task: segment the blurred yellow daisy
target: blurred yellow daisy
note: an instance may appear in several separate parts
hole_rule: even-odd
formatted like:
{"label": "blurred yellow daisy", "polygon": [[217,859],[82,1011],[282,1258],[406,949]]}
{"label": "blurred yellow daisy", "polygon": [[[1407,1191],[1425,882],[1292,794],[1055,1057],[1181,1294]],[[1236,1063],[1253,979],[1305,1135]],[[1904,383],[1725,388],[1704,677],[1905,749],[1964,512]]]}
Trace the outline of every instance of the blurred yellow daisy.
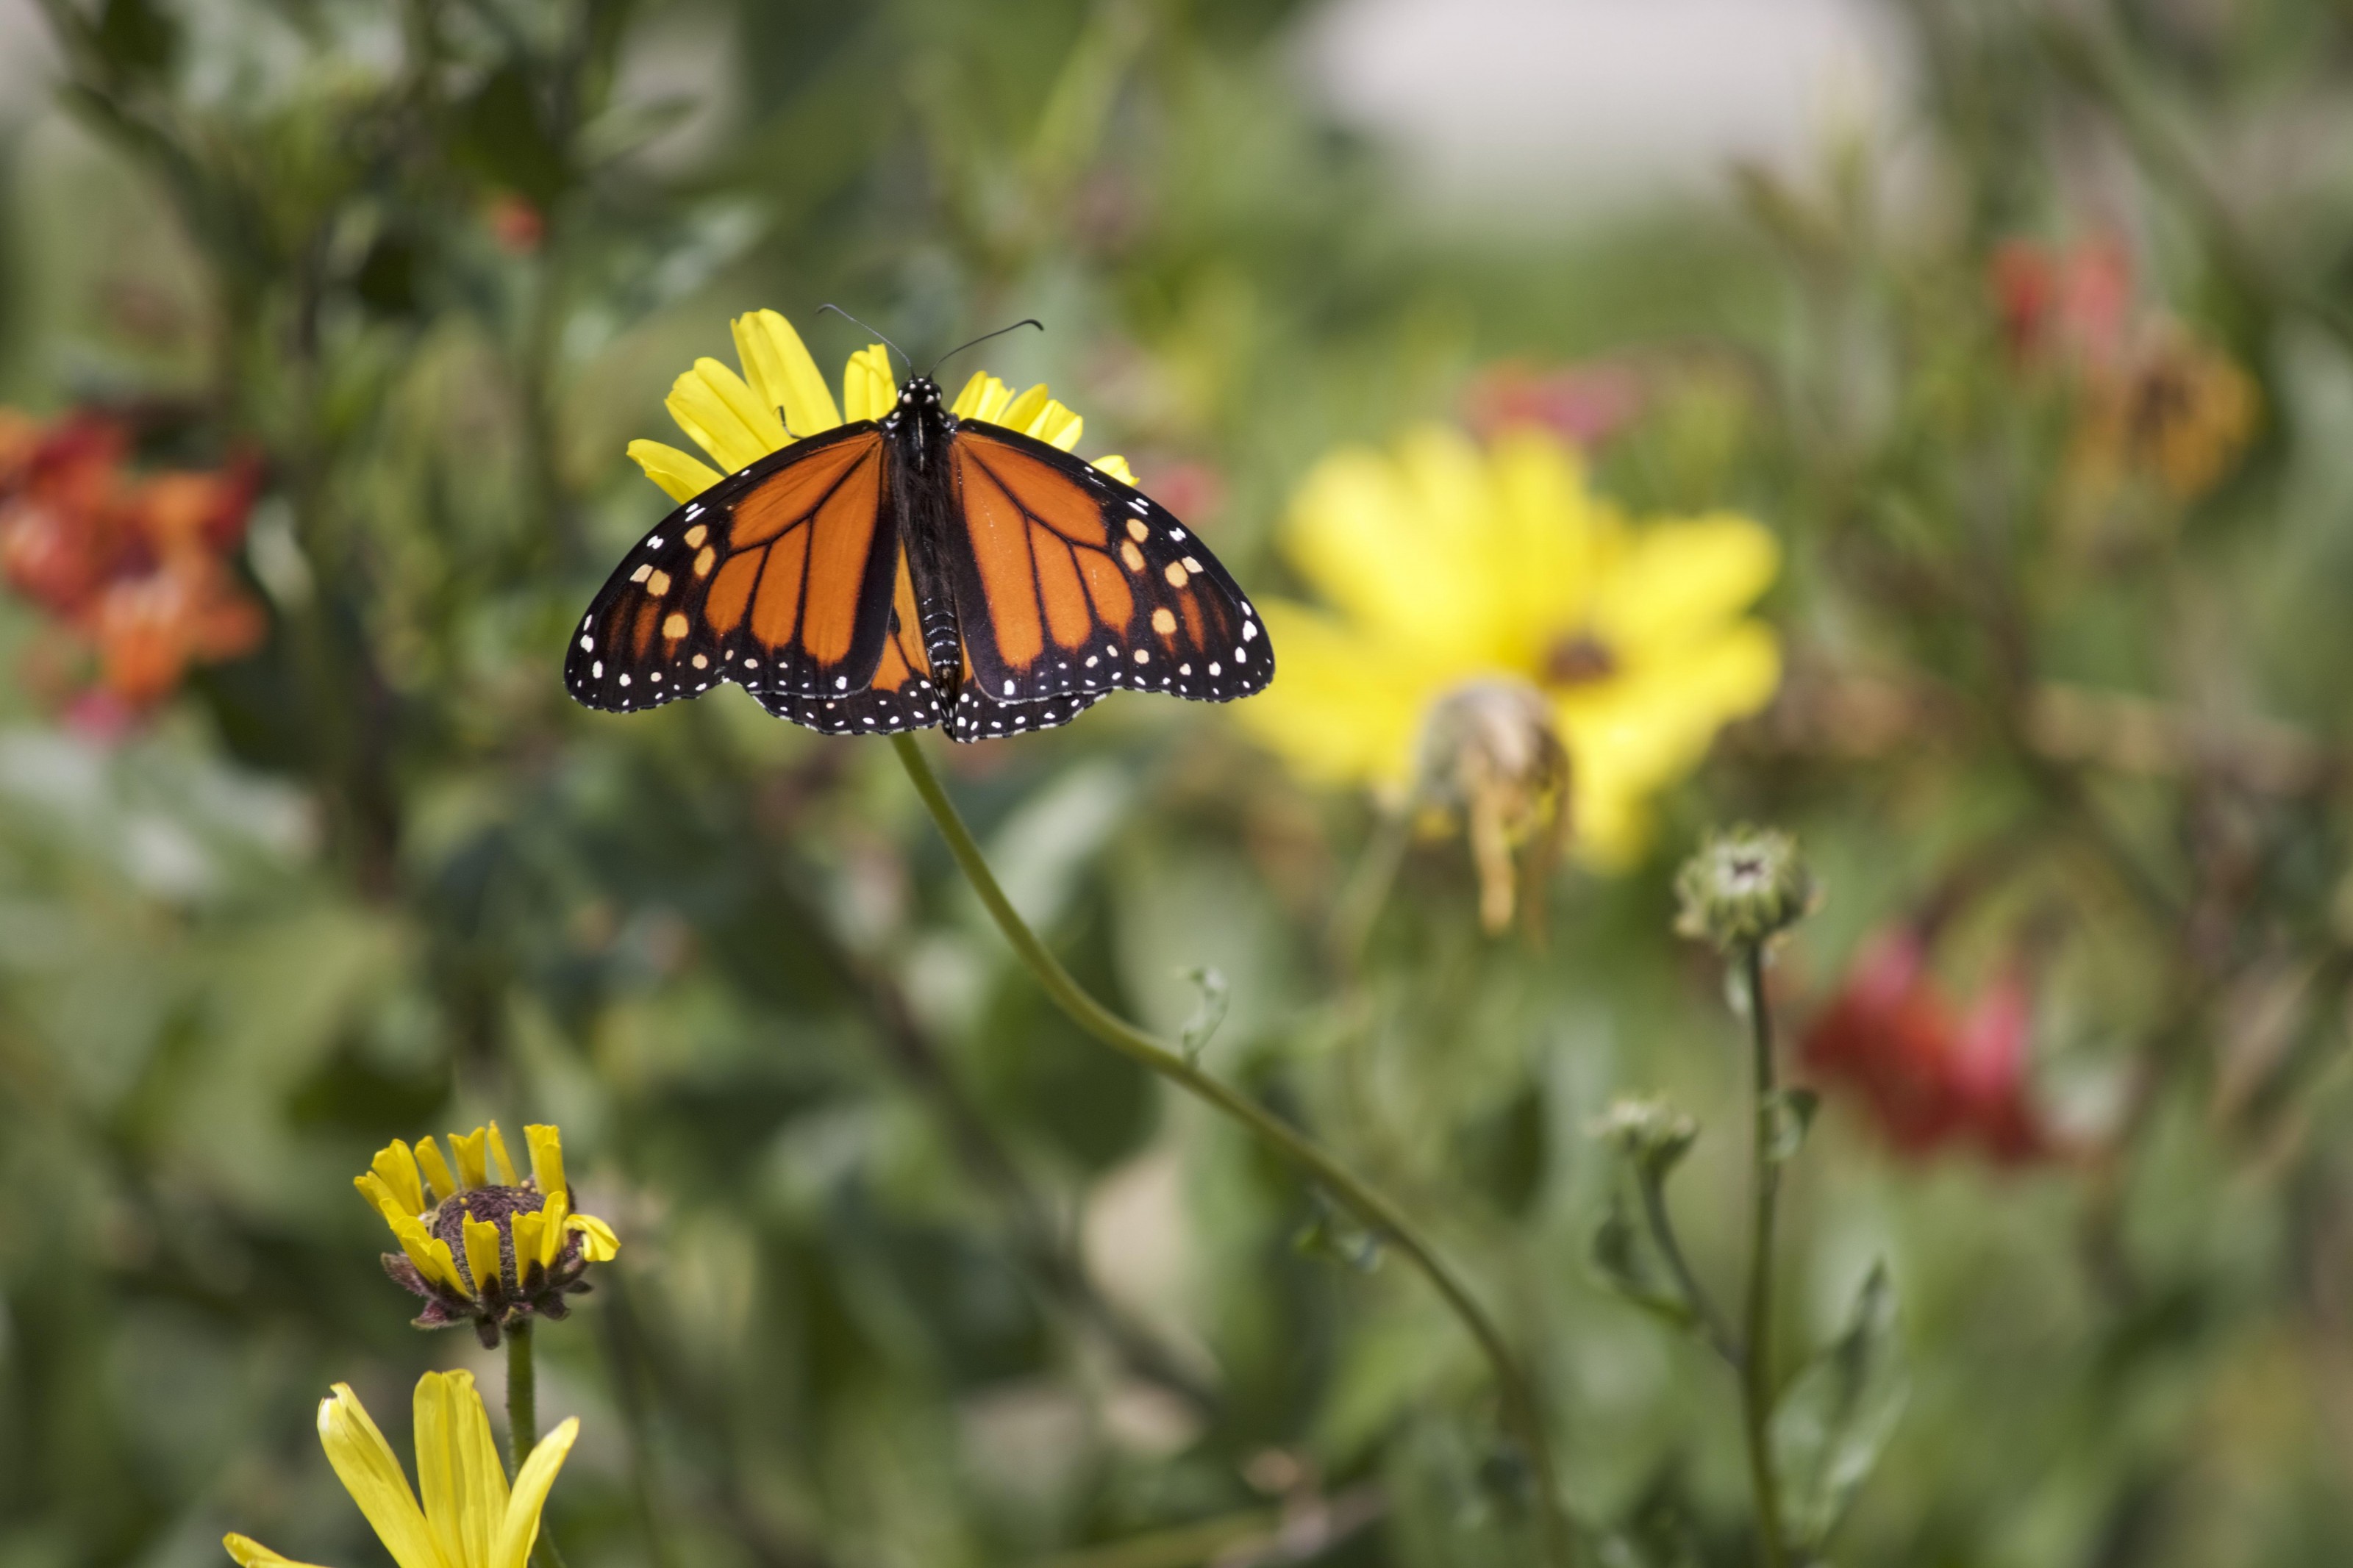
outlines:
{"label": "blurred yellow daisy", "polygon": [[1571,828],[1579,855],[1600,868],[1626,865],[1645,844],[1651,797],[1696,766],[1724,723],[1763,708],[1779,683],[1779,648],[1772,630],[1746,614],[1778,573],[1778,542],[1754,520],[1730,512],[1635,523],[1589,489],[1581,456],[1546,431],[1507,430],[1485,451],[1451,428],[1428,427],[1406,436],[1391,452],[1348,448],[1325,457],[1297,492],[1282,541],[1293,563],[1330,608],[1261,600],[1271,639],[1283,649],[1283,678],[1237,713],[1252,733],[1317,783],[1366,784],[1399,799],[1412,787],[1424,726],[1442,698],[1472,682],[1522,681],[1544,694],[1568,758]]}
{"label": "blurred yellow daisy", "polygon": [[[723,478],[794,442],[848,423],[883,417],[899,395],[885,346],[877,343],[852,354],[845,367],[839,405],[794,328],[779,312],[764,309],[734,319],[732,327],[742,374],[708,356],[677,378],[665,405],[681,429],[720,466],[716,469],[681,448],[645,438],[630,442],[627,452],[654,482],[679,502],[690,501]],[[1042,383],[1017,395],[1007,384],[982,371],[969,377],[951,405],[951,414],[1015,429],[1067,451],[1074,450],[1083,432],[1083,419],[1050,395]],[[1091,460],[1096,468],[1131,486],[1135,481],[1124,458],[1108,456]]]}
{"label": "blurred yellow daisy", "polygon": [[[480,1395],[470,1373],[427,1373],[417,1385],[414,1399],[414,1438],[422,1507],[390,1446],[348,1385],[338,1383],[319,1409],[320,1437],[333,1469],[399,1568],[523,1568],[538,1535],[546,1497],[578,1434],[577,1418],[565,1420],[525,1457],[510,1489]],[[247,1568],[282,1564],[306,1568],[248,1537],[231,1532],[223,1539],[229,1554]]]}
{"label": "blurred yellow daisy", "polygon": [[397,1139],[377,1152],[369,1171],[354,1178],[354,1185],[385,1219],[402,1250],[383,1257],[387,1274],[427,1303],[417,1325],[431,1329],[471,1322],[485,1347],[497,1346],[501,1328],[535,1314],[559,1320],[567,1314],[566,1296],[586,1292],[586,1268],[617,1256],[618,1240],[606,1221],[574,1211],[558,1128],[535,1124],[525,1127],[532,1173],[520,1177],[495,1121],[465,1134],[450,1133],[451,1158],[428,1136],[413,1147]]}

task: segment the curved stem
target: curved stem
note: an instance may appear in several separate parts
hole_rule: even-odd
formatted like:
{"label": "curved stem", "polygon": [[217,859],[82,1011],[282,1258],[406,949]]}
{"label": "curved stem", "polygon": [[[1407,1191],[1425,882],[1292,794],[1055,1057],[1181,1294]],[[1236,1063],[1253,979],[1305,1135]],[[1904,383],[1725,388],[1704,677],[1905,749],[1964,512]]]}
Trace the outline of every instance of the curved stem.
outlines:
{"label": "curved stem", "polygon": [[1480,1346],[1496,1378],[1505,1424],[1526,1454],[1535,1477],[1546,1561],[1560,1568],[1573,1560],[1569,1528],[1557,1497],[1548,1441],[1530,1384],[1498,1328],[1456,1275],[1388,1200],[1359,1181],[1318,1144],[1245,1096],[1194,1068],[1185,1058],[1113,1014],[1082,987],[1022,919],[998,885],[979,848],[913,736],[901,733],[891,738],[902,762],[964,873],[1013,950],[1059,1007],[1077,1025],[1108,1047],[1211,1105],[1312,1177],[1371,1230],[1384,1237],[1426,1277]]}
{"label": "curved stem", "polygon": [[1715,1304],[1689,1265],[1666,1205],[1662,1183],[1645,1173],[1639,1175],[1637,1184],[1647,1224],[1654,1243],[1686,1305],[1691,1309],[1709,1343],[1726,1363],[1736,1369],[1744,1363],[1739,1347]]}
{"label": "curved stem", "polygon": [[1752,1237],[1741,1367],[1744,1426],[1764,1559],[1767,1568],[1782,1568],[1788,1560],[1781,1525],[1778,1481],[1770,1447],[1769,1420],[1773,1400],[1771,1359],[1774,1237],[1779,1168],[1770,1151],[1772,1097],[1775,1089],[1772,1026],[1764,986],[1762,942],[1751,942],[1741,952],[1752,1034],[1754,1079]]}

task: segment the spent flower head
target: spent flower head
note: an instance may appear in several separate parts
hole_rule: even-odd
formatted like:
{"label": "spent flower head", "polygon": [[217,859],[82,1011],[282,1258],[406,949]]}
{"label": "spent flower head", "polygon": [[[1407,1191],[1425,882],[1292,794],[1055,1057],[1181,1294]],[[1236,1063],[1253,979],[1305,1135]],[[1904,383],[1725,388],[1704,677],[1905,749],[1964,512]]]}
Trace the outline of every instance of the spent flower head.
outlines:
{"label": "spent flower head", "polygon": [[1674,927],[1680,935],[1712,942],[1721,952],[1765,942],[1809,914],[1818,902],[1817,889],[1794,837],[1783,831],[1744,826],[1713,833],[1683,866],[1676,879],[1679,910]]}
{"label": "spent flower head", "polygon": [[565,1298],[590,1289],[583,1277],[589,1264],[607,1261],[617,1255],[618,1240],[604,1220],[574,1211],[557,1128],[546,1124],[525,1127],[532,1173],[519,1176],[495,1121],[467,1134],[450,1133],[451,1158],[428,1136],[413,1147],[397,1139],[376,1153],[370,1171],[354,1178],[354,1185],[386,1221],[402,1250],[384,1255],[385,1268],[395,1280],[427,1302],[416,1324],[430,1329],[470,1322],[486,1348],[498,1345],[501,1327],[536,1314],[558,1320],[568,1312]]}
{"label": "spent flower head", "polygon": [[[415,1458],[424,1499],[422,1508],[394,1451],[349,1386],[339,1383],[320,1407],[317,1426],[330,1464],[399,1568],[523,1568],[539,1533],[545,1500],[578,1434],[578,1419],[569,1417],[540,1441],[522,1460],[511,1488],[470,1373],[427,1373],[417,1385],[414,1400]],[[239,1533],[223,1538],[227,1552],[245,1568],[308,1568]]]}
{"label": "spent flower head", "polygon": [[1479,875],[1482,922],[1490,933],[1501,932],[1512,921],[1518,892],[1513,851],[1526,847],[1527,907],[1533,916],[1540,907],[1541,887],[1567,831],[1571,764],[1544,695],[1527,683],[1504,677],[1469,680],[1432,704],[1424,725],[1418,767],[1419,798],[1462,820]]}

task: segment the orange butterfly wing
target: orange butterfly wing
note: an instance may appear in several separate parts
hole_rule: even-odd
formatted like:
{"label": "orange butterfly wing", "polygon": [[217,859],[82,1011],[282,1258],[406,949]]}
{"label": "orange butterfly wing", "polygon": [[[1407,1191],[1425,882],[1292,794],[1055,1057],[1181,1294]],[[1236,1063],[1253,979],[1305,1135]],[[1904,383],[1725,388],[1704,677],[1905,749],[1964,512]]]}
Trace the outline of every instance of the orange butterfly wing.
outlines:
{"label": "orange butterfly wing", "polygon": [[[906,582],[884,438],[875,425],[863,422],[797,443],[731,477],[672,513],[626,556],[590,606],[566,656],[566,689],[582,704],[608,710],[633,710],[700,693],[722,679],[737,681],[764,697],[837,695],[871,689],[893,650],[902,667],[908,658],[892,634],[894,589]],[[898,671],[900,686],[926,667]]]}
{"label": "orange butterfly wing", "polygon": [[770,689],[755,693],[768,712],[824,732],[838,734],[877,734],[936,726],[945,721],[946,701],[934,677],[923,645],[923,616],[903,543],[897,549],[887,632],[879,663],[865,689],[808,694]]}
{"label": "orange butterfly wing", "polygon": [[1273,656],[1253,609],[1215,556],[1163,507],[1058,448],[1008,429],[969,420],[959,426],[950,452],[957,503],[944,563],[964,638],[967,679],[950,731],[958,739],[984,738],[992,721],[970,698],[1011,710],[1124,689],[1162,691],[1198,700],[1224,701],[1253,694],[1272,679]]}

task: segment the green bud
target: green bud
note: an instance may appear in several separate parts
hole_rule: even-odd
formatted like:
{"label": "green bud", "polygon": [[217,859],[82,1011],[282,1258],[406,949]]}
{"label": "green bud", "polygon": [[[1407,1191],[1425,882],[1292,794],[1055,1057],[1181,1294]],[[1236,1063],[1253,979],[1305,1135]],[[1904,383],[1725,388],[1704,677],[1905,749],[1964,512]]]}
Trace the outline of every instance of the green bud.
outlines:
{"label": "green bud", "polygon": [[1683,1157],[1700,1131],[1695,1120],[1660,1099],[1627,1099],[1616,1100],[1605,1114],[1589,1124],[1592,1136],[1619,1149],[1647,1179],[1661,1180]]}
{"label": "green bud", "polygon": [[1808,914],[1817,902],[1817,892],[1793,837],[1783,832],[1744,826],[1712,835],[1680,870],[1676,883],[1679,904],[1675,931],[1690,938],[1709,940],[1722,952],[1765,942]]}

